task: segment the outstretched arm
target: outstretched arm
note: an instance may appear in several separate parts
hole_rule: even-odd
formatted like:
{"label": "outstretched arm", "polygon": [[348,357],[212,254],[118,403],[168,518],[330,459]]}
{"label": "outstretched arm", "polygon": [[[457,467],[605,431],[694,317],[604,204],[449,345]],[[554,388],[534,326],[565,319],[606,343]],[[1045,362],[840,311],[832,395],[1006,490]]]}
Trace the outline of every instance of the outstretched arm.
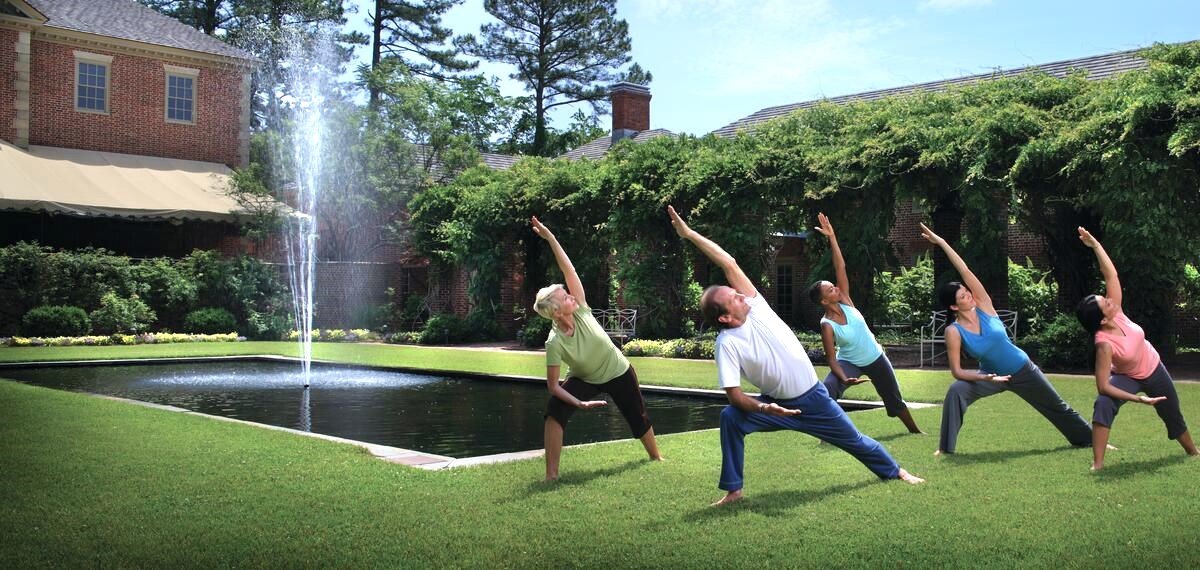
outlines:
{"label": "outstretched arm", "polygon": [[757,290],[737,264],[735,259],[718,245],[689,227],[671,206],[668,206],[668,212],[670,216],[672,225],[680,237],[693,243],[705,256],[722,269],[730,286],[748,297],[757,297]]}
{"label": "outstretched arm", "polygon": [[1095,375],[1098,393],[1114,399],[1141,403],[1149,405],[1155,405],[1168,399],[1162,396],[1152,397],[1130,393],[1114,386],[1110,383],[1111,375],[1111,367],[1112,349],[1110,343],[1102,342],[1096,345],[1096,361]]}
{"label": "outstretched arm", "polygon": [[865,382],[867,381],[856,377],[848,376],[836,357],[836,349],[835,336],[831,325],[823,322],[821,325],[821,332],[823,345],[827,361],[832,374],[842,383],[851,386]]}
{"label": "outstretched arm", "polygon": [[559,377],[561,368],[559,365],[547,365],[547,386],[549,393],[553,396],[574,407],[581,409],[591,409],[607,405],[607,400],[599,400],[583,401],[578,399],[563,388],[559,381]]}
{"label": "outstretched arm", "polygon": [[801,410],[787,408],[783,407],[776,403],[764,403],[747,395],[738,387],[725,388],[730,404],[748,413],[754,412],[778,416],[792,416],[802,414]]}
{"label": "outstretched arm", "polygon": [[1010,376],[997,376],[996,374],[967,371],[961,365],[961,338],[957,328],[947,326],[945,333],[945,341],[948,360],[952,375],[957,379],[970,382],[987,381],[1000,383],[1009,381]]}
{"label": "outstretched arm", "polygon": [[841,292],[841,297],[840,302],[850,306],[854,306],[849,293],[850,287],[846,271],[846,266],[833,228],[827,216],[823,213],[819,213],[818,218],[819,226],[815,230],[828,238],[830,242],[832,260],[835,271],[835,276],[837,280],[837,286]]}
{"label": "outstretched arm", "polygon": [[1106,284],[1106,297],[1120,309],[1123,297],[1122,291],[1117,272],[1114,265],[1102,245],[1083,227],[1077,228],[1081,242],[1094,251],[1104,279]]}
{"label": "outstretched arm", "polygon": [[946,241],[922,223],[920,225],[923,237],[935,245],[939,246],[947,256],[956,270],[963,277],[963,282],[970,290],[978,307],[988,314],[994,315],[995,311],[990,298],[984,286],[968,267],[965,262]]}
{"label": "outstretched arm", "polygon": [[576,300],[579,305],[587,307],[583,286],[574,268],[572,263],[552,232],[534,216],[531,220],[532,227],[536,234],[548,242],[552,250],[559,268],[563,274],[568,291]]}

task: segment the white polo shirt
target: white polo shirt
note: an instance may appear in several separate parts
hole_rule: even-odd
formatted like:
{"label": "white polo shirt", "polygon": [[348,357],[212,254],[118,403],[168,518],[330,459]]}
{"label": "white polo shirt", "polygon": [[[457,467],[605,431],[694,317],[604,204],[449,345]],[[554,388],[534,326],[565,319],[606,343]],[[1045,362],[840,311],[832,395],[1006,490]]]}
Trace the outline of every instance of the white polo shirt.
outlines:
{"label": "white polo shirt", "polygon": [[815,370],[804,348],[788,325],[772,310],[761,295],[745,298],[750,307],[746,320],[740,327],[723,329],[717,336],[715,354],[720,388],[740,387],[743,377],[767,396],[780,400],[795,398],[805,393],[818,382]]}

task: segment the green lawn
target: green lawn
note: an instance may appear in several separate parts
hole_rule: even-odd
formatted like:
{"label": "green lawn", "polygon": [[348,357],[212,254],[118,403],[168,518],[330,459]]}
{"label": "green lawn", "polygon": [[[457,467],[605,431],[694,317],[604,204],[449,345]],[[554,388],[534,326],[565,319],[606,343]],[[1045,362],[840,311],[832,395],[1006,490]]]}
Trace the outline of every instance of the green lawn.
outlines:
{"label": "green lawn", "polygon": [[[914,416],[932,435],[906,436],[900,423],[877,411],[855,413],[855,424],[883,442],[904,466],[930,480],[920,487],[879,482],[850,456],[798,433],[754,434],[748,440],[746,500],[728,509],[711,509],[721,454],[716,430],[661,437],[666,463],[645,462],[639,443],[628,441],[565,450],[562,482],[541,484],[542,464],[538,460],[429,473],[377,460],[355,447],[9,382],[0,382],[0,536],[0,567],[59,566],[310,566],[629,567],[801,566],[1196,567],[1199,563],[1200,460],[1187,459],[1148,407],[1129,405],[1120,413],[1106,472],[1089,474],[1090,449],[1070,449],[1049,424],[1011,393],[985,399],[971,408],[955,457],[932,458],[940,409],[915,410]],[[455,368],[537,374],[538,356],[399,347],[319,345],[320,358],[349,355],[376,363],[445,362]],[[102,349],[0,349],[0,360],[200,354],[196,344]],[[714,383],[711,363],[637,360],[645,384],[689,381],[708,388]],[[1091,416],[1092,382],[1055,377],[1055,384],[1073,406]],[[903,371],[906,397],[945,390],[945,378]],[[1186,417],[1200,420],[1200,385],[1178,385]],[[229,345],[250,353],[288,351],[247,345]],[[873,390],[858,386],[849,395],[862,398]]]}

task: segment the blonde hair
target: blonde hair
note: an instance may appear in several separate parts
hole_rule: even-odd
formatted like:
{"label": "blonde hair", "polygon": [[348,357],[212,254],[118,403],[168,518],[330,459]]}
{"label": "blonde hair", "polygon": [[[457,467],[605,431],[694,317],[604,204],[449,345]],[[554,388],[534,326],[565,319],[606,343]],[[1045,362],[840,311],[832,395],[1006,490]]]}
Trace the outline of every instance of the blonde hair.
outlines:
{"label": "blonde hair", "polygon": [[562,284],[552,284],[541,289],[537,292],[533,308],[535,312],[544,318],[552,320],[555,312],[559,309],[560,304],[554,293],[565,288]]}

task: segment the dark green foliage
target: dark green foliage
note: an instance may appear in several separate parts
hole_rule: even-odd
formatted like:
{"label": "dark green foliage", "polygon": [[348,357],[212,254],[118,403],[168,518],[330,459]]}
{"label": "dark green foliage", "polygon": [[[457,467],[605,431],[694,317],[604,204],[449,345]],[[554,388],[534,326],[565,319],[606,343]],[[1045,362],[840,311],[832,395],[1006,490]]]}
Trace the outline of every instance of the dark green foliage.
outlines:
{"label": "dark green foliage", "polygon": [[135,295],[128,297],[121,297],[113,292],[108,292],[101,298],[100,307],[93,311],[90,315],[94,330],[97,334],[134,334],[147,331],[156,318],[153,311]]}
{"label": "dark green foliage", "polygon": [[875,313],[867,316],[869,322],[875,324],[905,324],[911,327],[918,327],[928,322],[934,309],[932,294],[934,288],[932,259],[928,256],[922,256],[913,266],[901,268],[899,272],[884,271],[879,273],[876,278],[872,307]]}
{"label": "dark green foliage", "polygon": [[467,332],[462,320],[451,314],[438,314],[432,316],[426,323],[418,339],[419,344],[452,344],[460,342],[465,338]]}
{"label": "dark green foliage", "polygon": [[498,340],[504,336],[495,316],[494,312],[477,309],[471,312],[462,322],[462,340],[468,342],[476,342]]}
{"label": "dark green foliage", "polygon": [[[130,269],[130,276],[137,284],[135,288],[138,295],[158,315],[158,328],[177,330],[182,323],[187,311],[196,306],[197,292],[197,284],[179,266],[174,260],[163,258],[153,258],[133,264]],[[226,333],[235,329],[230,328],[219,332]]]}
{"label": "dark green foliage", "polygon": [[534,316],[527,321],[526,325],[518,331],[517,336],[522,345],[529,348],[540,348],[544,347],[552,326],[550,321],[539,316]]}
{"label": "dark green foliage", "polygon": [[39,306],[27,312],[21,320],[21,332],[23,336],[36,337],[82,336],[89,333],[91,329],[91,321],[85,311],[79,307],[69,306]]}
{"label": "dark green foliage", "polygon": [[1040,366],[1048,369],[1081,371],[1091,369],[1094,359],[1094,346],[1092,337],[1082,328],[1074,314],[1058,314],[1043,327],[1040,333],[1019,343],[1032,351],[1031,355]]}
{"label": "dark green foliage", "polygon": [[355,329],[363,328],[374,331],[380,331],[385,329],[390,319],[391,304],[375,305],[369,304],[356,306],[351,312],[350,322],[346,323],[346,328]]}
{"label": "dark green foliage", "polygon": [[1025,266],[1010,261],[1008,267],[1009,295],[1009,304],[1007,308],[1018,312],[1018,336],[1037,334],[1056,313],[1055,309],[1058,287],[1050,278],[1049,271],[1038,270],[1029,260]]}
{"label": "dark green foliage", "polygon": [[44,302],[42,281],[45,275],[46,254],[51,248],[39,246],[35,243],[20,242],[0,249],[0,298],[4,298],[0,305],[0,336],[16,335],[21,318],[30,310]]}
{"label": "dark green foliage", "polygon": [[210,307],[196,310],[189,313],[185,316],[183,331],[188,333],[221,334],[235,331],[237,327],[236,319],[232,313],[225,309],[217,307]]}

